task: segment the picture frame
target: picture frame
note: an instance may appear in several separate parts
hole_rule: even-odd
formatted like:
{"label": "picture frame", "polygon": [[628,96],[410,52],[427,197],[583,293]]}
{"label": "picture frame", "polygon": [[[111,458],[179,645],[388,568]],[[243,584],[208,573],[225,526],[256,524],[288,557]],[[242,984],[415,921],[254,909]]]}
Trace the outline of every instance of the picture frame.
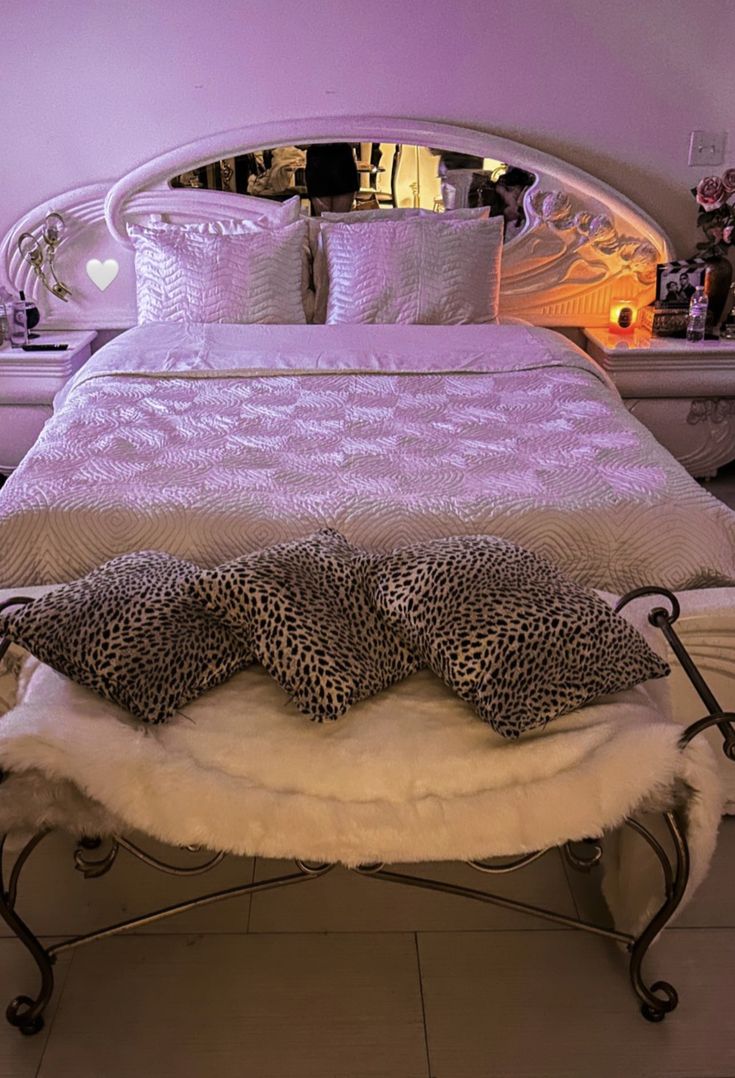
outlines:
{"label": "picture frame", "polygon": [[657,264],[656,291],[655,306],[669,309],[688,310],[690,300],[696,288],[704,286],[706,260],[699,258],[686,259]]}

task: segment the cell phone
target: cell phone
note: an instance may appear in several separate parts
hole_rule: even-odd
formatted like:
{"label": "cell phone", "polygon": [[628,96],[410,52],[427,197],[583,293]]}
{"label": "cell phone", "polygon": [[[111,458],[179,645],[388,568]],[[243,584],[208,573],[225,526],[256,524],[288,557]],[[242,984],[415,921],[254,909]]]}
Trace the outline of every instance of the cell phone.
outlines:
{"label": "cell phone", "polygon": [[68,344],[26,344],[21,345],[21,349],[28,352],[47,351],[62,351],[68,349]]}

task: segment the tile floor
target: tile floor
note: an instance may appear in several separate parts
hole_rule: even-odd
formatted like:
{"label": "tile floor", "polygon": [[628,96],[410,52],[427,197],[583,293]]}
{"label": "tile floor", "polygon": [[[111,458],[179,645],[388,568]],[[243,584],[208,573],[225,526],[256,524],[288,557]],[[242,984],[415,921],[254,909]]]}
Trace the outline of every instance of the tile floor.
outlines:
{"label": "tile floor", "polygon": [[[0,1078],[558,1078],[735,1078],[735,817],[724,820],[710,877],[675,926],[666,932],[649,957],[647,973],[671,980],[680,992],[680,1008],[660,1026],[642,1020],[629,987],[623,953],[605,940],[454,897],[396,887],[340,871],[296,887],[222,903],[63,955],[56,966],[57,990],[42,1033],[29,1039],[0,1024]],[[52,835],[37,849],[22,881],[18,908],[46,940],[83,931],[212,889],[263,878],[285,865],[232,858],[201,880],[183,881],[153,872],[123,854],[109,876],[85,882],[71,866],[71,840]],[[604,918],[596,870],[586,876],[572,870],[553,852],[523,873],[497,880],[496,891],[572,913]],[[35,990],[36,972],[16,940],[0,928],[0,1005],[18,993]],[[478,887],[478,876],[465,866],[426,866],[427,873]],[[735,467],[708,484],[711,492],[735,508]]]}
{"label": "tile floor", "polygon": [[[677,926],[667,932],[649,957],[648,974],[672,980],[680,994],[680,1007],[663,1025],[650,1025],[641,1018],[629,987],[623,954],[608,941],[454,897],[402,888],[338,871],[291,888],[230,901],[63,955],[56,968],[57,990],[44,1032],[31,1039],[0,1026],[0,1078],[465,1078],[735,1078],[735,818],[724,820],[712,872]],[[71,866],[72,840],[52,835],[36,851],[22,884],[18,907],[48,940],[84,931],[197,893],[280,872],[286,865],[233,858],[199,881],[183,881],[152,872],[123,853],[109,876],[85,882]],[[574,914],[604,918],[595,877],[570,870],[554,851],[524,873],[495,880],[497,891]],[[35,987],[36,973],[15,939],[0,933],[0,1003]],[[424,866],[427,873],[480,887],[483,879],[465,866]]]}

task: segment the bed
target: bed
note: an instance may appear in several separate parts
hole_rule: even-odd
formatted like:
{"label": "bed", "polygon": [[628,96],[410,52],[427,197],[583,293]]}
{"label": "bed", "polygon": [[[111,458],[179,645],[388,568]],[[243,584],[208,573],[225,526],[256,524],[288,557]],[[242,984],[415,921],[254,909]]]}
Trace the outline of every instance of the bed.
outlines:
{"label": "bed", "polygon": [[63,393],[39,441],[0,493],[0,540],[3,550],[0,586],[54,583],[81,575],[114,554],[156,546],[210,566],[254,549],[330,525],[368,550],[385,551],[397,545],[454,534],[496,534],[547,555],[583,584],[618,592],[652,582],[678,590],[735,583],[735,516],[696,484],[644,428],[628,415],[608,380],[589,358],[558,334],[531,326],[315,325],[311,326],[151,324],[130,329],[98,351]]}
{"label": "bed", "polygon": [[[54,957],[103,933],[44,948],[15,910],[19,871],[51,826],[82,836],[76,866],[91,877],[110,870],[121,848],[156,867],[156,861],[123,836],[131,826],[179,846],[216,850],[194,873],[216,863],[227,851],[295,858],[295,875],[237,889],[287,885],[316,877],[337,862],[387,881],[427,886],[383,863],[461,857],[487,873],[520,867],[559,844],[578,868],[599,858],[598,845],[574,846],[624,823],[647,842],[663,875],[663,887],[624,838],[612,838],[607,891],[617,928],[584,927],[625,943],[631,953],[631,978],[647,1018],[660,1021],[677,1003],[671,985],[645,985],[640,965],[650,943],[706,871],[724,798],[720,782],[734,749],[728,714],[735,575],[735,514],[706,494],[627,412],[605,374],[568,339],[531,321],[564,324],[572,278],[588,309],[593,295],[599,318],[611,290],[611,260],[646,287],[656,231],[640,212],[597,185],[611,216],[604,219],[557,191],[529,194],[529,226],[508,253],[506,321],[489,318],[482,324],[231,324],[153,320],[126,330],[99,350],[61,394],[37,444],[0,492],[0,603],[45,593],[125,552],[156,548],[206,567],[329,527],[373,555],[430,539],[462,535],[499,536],[543,556],[614,605],[621,594],[654,589],[659,601],[625,603],[627,616],[676,669],[666,684],[649,683],[579,710],[508,751],[426,670],[361,705],[336,724],[297,726],[279,691],[258,669],[244,672],[183,710],[176,723],[143,732],[128,716],[15,648],[6,652],[2,692],[8,706],[0,733],[0,815],[5,832],[35,832],[16,857],[0,912],[36,958],[43,980],[40,994],[14,1000],[8,1018],[25,1033],[36,1032],[52,990]],[[206,155],[203,147],[167,156],[113,186],[106,199],[107,224],[119,239],[127,199],[131,219],[172,204],[155,181]],[[481,134],[423,125],[428,144],[478,150]],[[663,811],[673,855],[633,815],[642,809]],[[189,191],[182,206],[207,220],[223,210],[221,199]],[[290,141],[275,127],[236,140],[239,147]],[[591,179],[555,163],[572,192],[589,194]],[[529,154],[540,177],[554,174],[546,156]],[[394,141],[407,138],[397,121],[381,125]],[[463,890],[465,897],[500,902],[487,892]],[[704,684],[681,642],[711,678]],[[297,141],[326,136],[313,124]],[[91,244],[97,219],[79,233]],[[84,324],[84,296],[74,324]]]}
{"label": "bed", "polygon": [[[409,543],[456,534],[494,534],[536,551],[585,585],[619,594],[653,583],[678,591],[708,588],[720,596],[719,606],[690,624],[698,642],[709,627],[711,669],[717,638],[727,631],[727,587],[735,574],[735,519],[729,509],[707,494],[626,410],[601,369],[558,333],[530,326],[313,325],[309,326],[153,325],[132,328],[98,351],[62,394],[53,420],[0,495],[1,586],[50,584],[78,577],[107,559],[134,549],[159,548],[206,566],[329,526],[367,550],[382,552]],[[696,719],[685,696],[680,709],[685,722]],[[716,672],[727,689],[728,665]],[[723,760],[723,779],[734,789]]]}

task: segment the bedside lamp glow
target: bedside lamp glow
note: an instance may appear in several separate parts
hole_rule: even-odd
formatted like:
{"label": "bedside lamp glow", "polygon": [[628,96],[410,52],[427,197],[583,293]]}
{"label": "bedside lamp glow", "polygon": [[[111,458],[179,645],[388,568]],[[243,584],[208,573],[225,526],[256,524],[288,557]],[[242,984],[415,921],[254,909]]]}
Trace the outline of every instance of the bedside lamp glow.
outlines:
{"label": "bedside lamp glow", "polygon": [[609,331],[616,333],[628,333],[633,331],[635,327],[638,311],[636,304],[633,301],[625,299],[614,300],[610,309],[609,320]]}

